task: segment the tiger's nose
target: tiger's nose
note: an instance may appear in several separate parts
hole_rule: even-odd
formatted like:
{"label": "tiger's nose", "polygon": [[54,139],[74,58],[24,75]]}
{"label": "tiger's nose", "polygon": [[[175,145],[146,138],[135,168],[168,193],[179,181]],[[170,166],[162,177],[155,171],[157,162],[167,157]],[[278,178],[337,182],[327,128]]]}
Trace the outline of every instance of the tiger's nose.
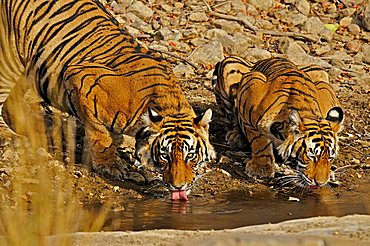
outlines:
{"label": "tiger's nose", "polygon": [[187,183],[181,183],[179,184],[171,184],[170,187],[171,190],[185,190],[187,186]]}

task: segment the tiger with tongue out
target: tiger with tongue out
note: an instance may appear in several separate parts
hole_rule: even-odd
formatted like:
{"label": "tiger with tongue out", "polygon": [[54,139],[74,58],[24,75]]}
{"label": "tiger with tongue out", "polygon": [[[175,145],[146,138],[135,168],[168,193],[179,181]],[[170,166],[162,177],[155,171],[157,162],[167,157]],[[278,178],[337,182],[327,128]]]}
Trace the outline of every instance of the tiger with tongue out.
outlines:
{"label": "tiger with tongue out", "polygon": [[190,192],[194,182],[199,176],[205,172],[207,162],[215,158],[215,152],[209,142],[208,137],[209,124],[213,112],[209,109],[195,118],[188,117],[188,114],[194,114],[191,107],[182,107],[181,113],[173,114],[169,114],[165,117],[150,108],[149,107],[148,114],[144,115],[143,120],[147,126],[141,129],[136,135],[136,154],[142,166],[147,170],[160,175],[170,191],[172,200],[188,200],[187,195]]}

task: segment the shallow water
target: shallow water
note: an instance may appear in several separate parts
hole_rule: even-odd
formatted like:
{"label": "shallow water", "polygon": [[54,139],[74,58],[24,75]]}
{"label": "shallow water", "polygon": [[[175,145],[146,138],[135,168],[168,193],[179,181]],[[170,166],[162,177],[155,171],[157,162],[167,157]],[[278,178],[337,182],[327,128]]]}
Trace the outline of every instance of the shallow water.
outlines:
{"label": "shallow water", "polygon": [[[370,214],[370,198],[369,194],[370,186],[370,181],[366,182],[351,189],[338,188],[322,188],[314,191],[309,194],[301,195],[279,193],[275,191],[271,191],[257,192],[252,194],[233,191],[220,195],[215,199],[208,199],[196,197],[190,197],[189,202],[177,201],[172,202],[164,198],[156,199],[138,200],[126,203],[123,211],[112,212],[107,220],[103,230],[105,231],[126,230],[134,231],[154,229],[176,229],[193,230],[226,229],[244,226],[268,223],[275,223],[287,220],[311,217],[316,216],[342,216],[352,214]],[[298,202],[295,198],[299,198]]]}

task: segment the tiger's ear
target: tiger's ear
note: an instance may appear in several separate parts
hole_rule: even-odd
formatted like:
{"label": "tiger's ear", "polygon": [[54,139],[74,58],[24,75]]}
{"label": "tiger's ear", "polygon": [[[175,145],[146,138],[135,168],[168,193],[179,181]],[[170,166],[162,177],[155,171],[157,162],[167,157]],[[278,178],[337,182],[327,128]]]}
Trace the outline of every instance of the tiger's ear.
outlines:
{"label": "tiger's ear", "polygon": [[329,121],[331,123],[332,129],[336,132],[337,132],[341,130],[342,123],[344,119],[344,113],[341,107],[334,107],[330,109],[325,119]]}
{"label": "tiger's ear", "polygon": [[306,129],[304,125],[301,117],[300,116],[298,111],[294,109],[293,109],[289,115],[290,124],[290,128],[293,133],[303,132]]}
{"label": "tiger's ear", "polygon": [[149,118],[152,123],[158,123],[162,121],[163,119],[164,118],[160,115],[153,109],[149,107],[148,108],[148,112]]}
{"label": "tiger's ear", "polygon": [[211,109],[207,109],[207,110],[198,116],[194,119],[194,123],[197,125],[204,126],[208,125],[211,122],[212,118],[212,111]]}

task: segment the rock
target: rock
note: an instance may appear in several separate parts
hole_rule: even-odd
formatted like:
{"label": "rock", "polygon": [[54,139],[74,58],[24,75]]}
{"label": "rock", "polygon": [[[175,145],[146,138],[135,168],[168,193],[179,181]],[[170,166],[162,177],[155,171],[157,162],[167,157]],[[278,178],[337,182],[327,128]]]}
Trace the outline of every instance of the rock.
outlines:
{"label": "rock", "polygon": [[271,57],[271,53],[269,51],[259,48],[253,48],[251,49],[250,49],[247,56],[246,55],[247,60],[251,60],[251,59],[247,57],[253,57],[256,61],[269,58]]}
{"label": "rock", "polygon": [[193,67],[190,66],[190,65],[182,63],[180,63],[180,64],[174,67],[173,70],[173,71],[177,77],[186,78],[190,78],[190,77],[195,75]]}
{"label": "rock", "polygon": [[257,8],[257,9],[262,10],[268,11],[269,10],[274,6],[274,1],[272,0],[250,0],[249,3]]}
{"label": "rock", "polygon": [[335,78],[339,76],[340,74],[341,76],[342,70],[336,67],[331,67],[328,72],[330,76],[330,77],[334,77]]}
{"label": "rock", "polygon": [[150,43],[152,44],[149,44],[148,48],[149,46],[149,48],[154,50],[167,52],[169,51],[167,47],[163,45],[161,45],[154,43]]}
{"label": "rock", "polygon": [[295,6],[299,12],[306,16],[308,16],[310,12],[310,5],[308,1],[304,0],[296,0],[295,5]]}
{"label": "rock", "polygon": [[353,60],[353,58],[344,51],[334,51],[332,54],[328,55],[328,58],[335,60],[346,62],[352,62]]}
{"label": "rock", "polygon": [[246,7],[245,3],[241,0],[235,0],[231,1],[231,12],[234,14],[241,13],[245,13],[246,11]]}
{"label": "rock", "polygon": [[326,62],[320,59],[311,56],[307,54],[301,46],[295,42],[292,41],[287,48],[285,52],[287,56],[287,58],[297,65],[302,65],[315,64],[319,66],[326,67],[330,67],[330,65]]}
{"label": "rock", "polygon": [[111,6],[114,13],[117,14],[124,14],[126,11],[127,6],[123,4],[118,4],[114,2],[112,2]]}
{"label": "rock", "polygon": [[324,26],[323,22],[317,17],[309,17],[304,23],[302,29],[308,33],[314,34],[318,34],[322,32],[325,29]]}
{"label": "rock", "polygon": [[329,45],[323,45],[325,46],[320,46],[320,47],[314,50],[315,54],[319,56],[320,56],[331,51],[331,46]]}
{"label": "rock", "polygon": [[356,9],[354,8],[345,8],[341,10],[340,11],[340,15],[347,17],[349,17],[353,15],[356,11]]}
{"label": "rock", "polygon": [[362,18],[362,26],[368,31],[370,31],[370,5],[368,4],[367,4],[364,10]]}
{"label": "rock", "polygon": [[364,55],[364,60],[362,60],[366,63],[370,64],[370,45],[368,44],[364,44],[362,47],[362,52]]}
{"label": "rock", "polygon": [[224,36],[228,36],[228,33],[224,30],[217,28],[212,28],[214,29],[207,30],[205,34],[204,33],[204,37],[211,40],[215,38],[223,37]]}
{"label": "rock", "polygon": [[352,23],[353,24],[349,24],[348,27],[348,31],[353,34],[359,34],[361,32],[361,28],[356,24]]}
{"label": "rock", "polygon": [[252,41],[249,39],[240,38],[234,37],[230,35],[226,35],[213,39],[219,41],[222,45],[227,53],[229,53],[233,55],[237,55],[242,56],[246,53],[249,48],[253,47]]}
{"label": "rock", "polygon": [[279,16],[280,14],[279,20],[280,18],[282,22],[287,24],[290,26],[295,26],[303,24],[308,18],[306,15],[304,15],[296,10],[293,10],[283,9],[279,11]]}
{"label": "rock", "polygon": [[141,34],[140,30],[139,30],[135,28],[130,26],[126,26],[125,28],[127,31],[131,36],[136,37],[140,35],[141,35]]}
{"label": "rock", "polygon": [[239,32],[243,30],[242,26],[237,22],[236,21],[232,21],[221,19],[217,19],[213,21],[212,24],[216,27],[226,31],[227,33],[232,34],[236,32]]}
{"label": "rock", "polygon": [[191,39],[190,42],[191,44],[197,47],[198,46],[203,45],[207,43],[207,40],[203,38],[193,38],[195,39]]}
{"label": "rock", "polygon": [[339,23],[341,27],[348,27],[352,22],[353,18],[351,17],[343,17],[340,21]]}
{"label": "rock", "polygon": [[352,40],[348,42],[347,42],[345,47],[347,47],[345,48],[349,50],[348,51],[352,53],[356,53],[360,51],[361,47],[361,43],[362,44],[359,40]]}
{"label": "rock", "polygon": [[208,17],[205,12],[194,12],[189,15],[189,19],[190,21],[199,22],[204,22],[208,20]]}
{"label": "rock", "polygon": [[139,17],[140,18],[144,20],[148,20],[149,19],[153,16],[153,12],[152,9],[151,9],[145,5],[140,1],[134,1],[127,9],[127,11],[132,13]]}
{"label": "rock", "polygon": [[214,11],[221,13],[227,14],[231,9],[231,5],[230,1],[224,1],[226,2],[222,2],[214,6]]}
{"label": "rock", "polygon": [[246,13],[249,15],[255,16],[259,15],[259,12],[256,8],[256,7],[250,4],[246,4]]}
{"label": "rock", "polygon": [[212,41],[204,45],[197,47],[189,57],[190,60],[196,63],[204,64],[208,65],[209,64],[215,64],[220,61],[224,59],[223,48],[222,44],[220,42],[216,41]]}
{"label": "rock", "polygon": [[276,42],[277,50],[281,53],[286,53],[286,52],[290,45],[292,41],[289,37],[281,37],[276,40]]}
{"label": "rock", "polygon": [[168,40],[164,41],[160,41],[160,44],[166,46],[171,51],[178,51],[184,53],[190,53],[192,50],[188,44],[182,42],[171,40]]}
{"label": "rock", "polygon": [[126,13],[124,17],[125,17],[128,22],[131,22],[131,27],[133,27],[141,31],[146,33],[150,33],[153,31],[152,26],[144,21],[140,18],[134,14],[130,12],[131,13]]}
{"label": "rock", "polygon": [[171,13],[171,11],[172,13],[174,8],[168,4],[164,3],[163,3],[159,5],[161,6],[161,7],[164,11],[169,12]]}
{"label": "rock", "polygon": [[174,34],[168,27],[164,27],[162,28],[156,32],[155,37],[158,40],[173,40],[174,38]]}

